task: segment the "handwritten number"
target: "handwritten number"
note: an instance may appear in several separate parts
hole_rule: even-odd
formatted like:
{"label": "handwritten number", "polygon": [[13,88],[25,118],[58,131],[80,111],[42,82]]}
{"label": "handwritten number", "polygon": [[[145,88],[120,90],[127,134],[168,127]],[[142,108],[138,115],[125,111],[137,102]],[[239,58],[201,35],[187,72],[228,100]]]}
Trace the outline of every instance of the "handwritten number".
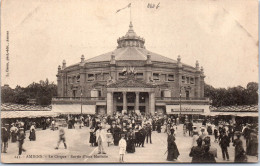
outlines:
{"label": "handwritten number", "polygon": [[153,8],[157,9],[161,6],[158,5],[160,5],[160,1],[157,5],[156,7],[156,5],[152,3],[148,3],[147,8]]}
{"label": "handwritten number", "polygon": [[159,7],[160,3],[161,2],[159,2],[156,7],[157,10],[160,6]]}

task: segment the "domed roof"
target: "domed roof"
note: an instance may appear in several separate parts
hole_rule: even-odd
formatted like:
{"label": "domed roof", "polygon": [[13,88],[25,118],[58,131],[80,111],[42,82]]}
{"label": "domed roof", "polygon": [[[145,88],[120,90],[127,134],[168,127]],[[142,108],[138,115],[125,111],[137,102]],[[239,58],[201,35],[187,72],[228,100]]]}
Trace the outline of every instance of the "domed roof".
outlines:
{"label": "domed roof", "polygon": [[100,55],[84,61],[86,62],[84,63],[97,62],[101,62],[110,61],[112,53],[114,54],[116,62],[117,61],[125,61],[130,60],[134,61],[137,60],[146,61],[148,52],[150,53],[151,57],[151,61],[174,63],[176,63],[178,62],[174,60],[158,54],[156,53],[151,52],[143,48],[133,47],[124,47],[122,48],[117,48],[116,50],[103,54]]}
{"label": "domed roof", "polygon": [[142,61],[146,61],[147,59],[147,54],[149,53],[151,57],[151,61],[165,62],[172,63],[177,63],[177,61],[158,54],[150,51],[146,49],[145,48],[144,44],[145,42],[144,38],[143,38],[139,36],[134,32],[132,22],[130,22],[129,29],[125,36],[118,38],[117,42],[118,44],[117,48],[113,51],[106,53],[100,55],[84,61],[85,63],[96,62],[101,62],[110,61],[112,53],[114,54],[116,62],[117,61],[125,61],[130,60],[135,61],[133,60]]}

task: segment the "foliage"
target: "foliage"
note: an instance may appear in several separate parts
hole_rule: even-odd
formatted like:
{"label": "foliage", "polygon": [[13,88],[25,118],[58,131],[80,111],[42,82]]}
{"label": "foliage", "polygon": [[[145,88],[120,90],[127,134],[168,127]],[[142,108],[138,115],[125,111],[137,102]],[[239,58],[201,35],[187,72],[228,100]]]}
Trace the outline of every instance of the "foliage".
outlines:
{"label": "foliage", "polygon": [[212,105],[215,106],[220,106],[239,105],[253,105],[258,104],[258,83],[254,82],[249,82],[245,88],[241,86],[225,88],[214,88],[213,86],[206,84],[205,85],[204,92],[205,90],[205,97],[209,97],[212,101]]}
{"label": "foliage", "polygon": [[43,105],[49,105],[51,104],[51,100],[53,96],[57,96],[57,85],[52,82],[51,84],[47,78],[45,81],[42,80],[37,83],[33,82],[33,83],[24,88],[23,88],[19,86],[16,86],[15,90],[6,85],[1,87],[1,97],[2,103],[9,103],[24,104],[28,104],[28,99],[36,99],[36,104]]}

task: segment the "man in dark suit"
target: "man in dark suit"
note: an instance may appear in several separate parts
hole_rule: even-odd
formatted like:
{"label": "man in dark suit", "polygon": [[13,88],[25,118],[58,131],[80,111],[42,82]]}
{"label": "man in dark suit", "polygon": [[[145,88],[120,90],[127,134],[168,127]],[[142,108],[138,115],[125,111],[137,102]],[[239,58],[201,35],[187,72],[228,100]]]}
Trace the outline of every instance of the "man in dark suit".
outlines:
{"label": "man in dark suit", "polygon": [[192,129],[193,125],[192,121],[191,120],[188,124],[189,137],[190,136],[192,136],[192,132],[193,128]]}
{"label": "man in dark suit", "polygon": [[225,133],[224,131],[223,136],[220,140],[220,143],[219,143],[222,150],[223,161],[224,160],[227,158],[227,161],[229,161],[229,156],[227,147],[228,149],[230,142],[230,138],[228,137],[226,131]]}
{"label": "man in dark suit", "polygon": [[2,151],[3,153],[7,153],[8,140],[9,136],[8,132],[6,127],[2,127],[1,132],[2,146]]}
{"label": "man in dark suit", "polygon": [[149,122],[148,123],[146,127],[146,143],[148,143],[148,139],[150,138],[150,144],[152,144],[151,136],[152,132],[152,128]]}
{"label": "man in dark suit", "polygon": [[23,145],[25,137],[24,128],[20,128],[19,130],[18,139],[18,144],[19,150],[18,155],[21,155],[23,151],[25,152],[26,151],[23,147]]}
{"label": "man in dark suit", "polygon": [[140,136],[138,137],[140,137],[140,141],[139,146],[139,148],[141,144],[143,148],[144,146],[145,139],[146,133],[145,126],[142,128],[141,128],[139,132],[140,132]]}

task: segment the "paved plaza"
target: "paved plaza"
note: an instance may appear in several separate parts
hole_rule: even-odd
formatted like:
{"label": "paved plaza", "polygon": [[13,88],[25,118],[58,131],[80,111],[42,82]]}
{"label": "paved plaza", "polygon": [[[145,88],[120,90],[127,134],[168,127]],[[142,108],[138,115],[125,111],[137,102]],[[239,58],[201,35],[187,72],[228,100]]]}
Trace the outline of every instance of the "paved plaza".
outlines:
{"label": "paved plaza", "polygon": [[[7,153],[2,153],[2,162],[9,163],[17,163],[21,162],[25,163],[38,162],[48,162],[59,163],[63,162],[68,163],[77,163],[75,162],[84,163],[100,163],[119,162],[119,150],[118,146],[110,145],[109,148],[106,144],[105,148],[106,154],[97,154],[98,150],[97,147],[91,147],[89,143],[90,131],[88,127],[85,127],[81,129],[77,125],[75,129],[65,129],[66,140],[68,147],[66,150],[61,142],[60,147],[58,150],[55,149],[59,136],[58,130],[53,131],[49,129],[45,130],[36,130],[36,141],[28,141],[29,134],[27,131],[24,146],[26,150],[22,155],[18,156],[18,143],[9,143]],[[126,152],[125,158],[125,162],[131,162],[135,163],[146,162],[162,162],[169,163],[169,161],[166,161],[167,153],[166,154],[167,146],[167,133],[158,133],[155,131],[153,131],[152,136],[152,144],[148,143],[149,144],[145,143],[145,147],[136,147],[136,152],[130,154]],[[191,162],[191,157],[189,157],[189,153],[191,148],[192,138],[187,135],[183,137],[182,130],[182,125],[179,125],[177,130],[176,139],[176,143],[178,147],[180,155],[177,161],[173,161],[176,163],[183,162]],[[234,162],[234,148],[231,142],[228,150],[230,157],[230,161],[223,161],[222,156],[221,150],[218,144],[213,142],[215,136],[210,136],[212,141],[212,146],[217,148],[218,158],[215,160],[218,162]],[[248,156],[248,162],[257,162],[257,157],[253,156]],[[243,145],[246,145],[243,137]]]}

